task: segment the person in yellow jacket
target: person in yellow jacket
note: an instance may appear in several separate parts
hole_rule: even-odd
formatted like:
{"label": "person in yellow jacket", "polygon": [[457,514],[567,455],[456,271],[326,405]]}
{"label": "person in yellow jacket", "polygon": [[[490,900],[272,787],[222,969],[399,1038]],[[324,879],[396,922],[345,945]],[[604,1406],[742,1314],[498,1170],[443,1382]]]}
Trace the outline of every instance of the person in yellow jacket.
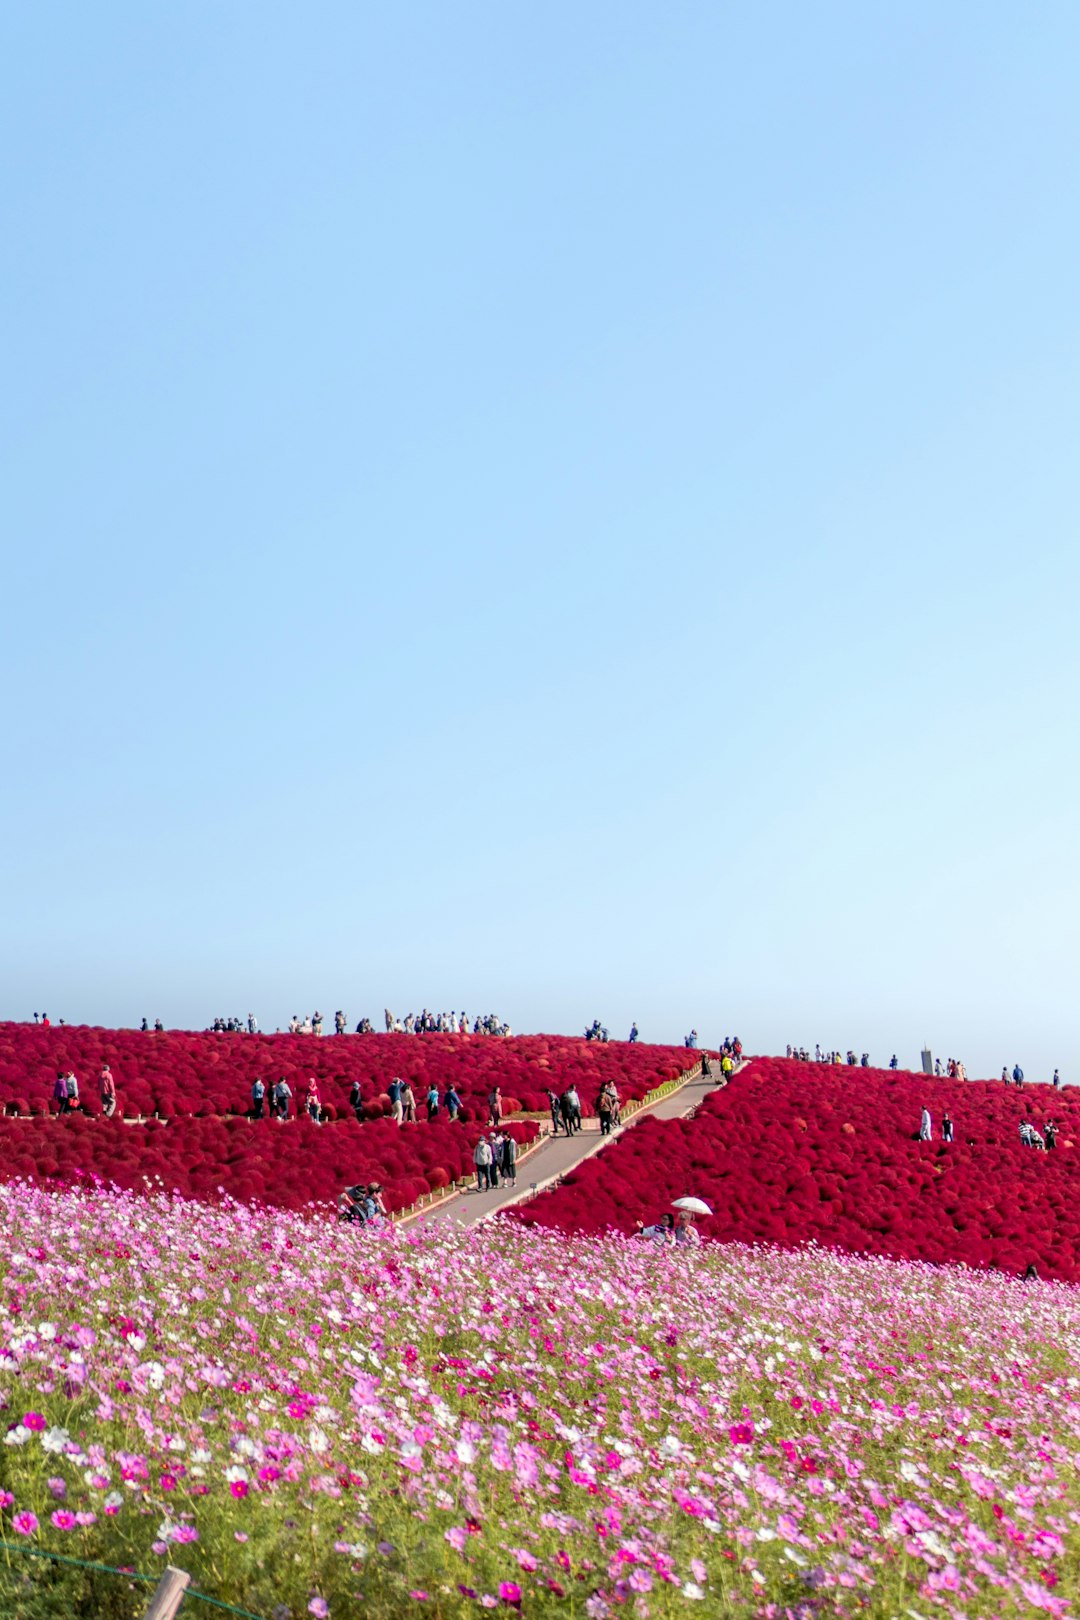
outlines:
{"label": "person in yellow jacket", "polygon": [[721,1060],[721,1072],[725,1082],[731,1078],[734,1066],[732,1058],[729,1054],[725,1054]]}

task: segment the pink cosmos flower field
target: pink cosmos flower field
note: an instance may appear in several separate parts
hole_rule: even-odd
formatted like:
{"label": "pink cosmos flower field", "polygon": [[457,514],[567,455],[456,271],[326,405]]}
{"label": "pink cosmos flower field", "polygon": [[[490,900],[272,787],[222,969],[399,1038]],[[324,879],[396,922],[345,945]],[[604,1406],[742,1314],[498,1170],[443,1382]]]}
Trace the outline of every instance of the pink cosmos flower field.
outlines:
{"label": "pink cosmos flower field", "polygon": [[[529,1616],[924,1616],[1068,1615],[1078,1588],[1080,1294],[1073,1288],[948,1267],[730,1244],[673,1253],[625,1236],[574,1237],[499,1221],[471,1231],[375,1234],[291,1214],[101,1191],[50,1192],[16,1181],[0,1187],[0,1388],[6,1431],[0,1454],[0,1539],[12,1545],[151,1575],[170,1561],[190,1571],[199,1590],[272,1620],[474,1616],[485,1610]],[[141,1615],[149,1586],[9,1551],[0,1563],[0,1613]]]}

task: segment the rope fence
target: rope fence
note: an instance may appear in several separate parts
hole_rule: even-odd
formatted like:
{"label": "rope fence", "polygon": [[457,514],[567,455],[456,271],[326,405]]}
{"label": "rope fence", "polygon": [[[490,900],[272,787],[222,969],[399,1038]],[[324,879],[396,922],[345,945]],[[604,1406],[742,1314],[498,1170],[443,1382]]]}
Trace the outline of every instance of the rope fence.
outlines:
{"label": "rope fence", "polygon": [[[157,1574],[145,1574],[115,1566],[77,1558],[30,1546],[24,1543],[12,1543],[0,1538],[0,1548],[7,1552],[14,1552],[96,1572],[118,1576],[125,1580],[146,1583],[157,1587],[163,1578]],[[180,1601],[190,1598],[241,1617],[245,1620],[264,1620],[264,1617],[215,1597],[189,1585]]]}

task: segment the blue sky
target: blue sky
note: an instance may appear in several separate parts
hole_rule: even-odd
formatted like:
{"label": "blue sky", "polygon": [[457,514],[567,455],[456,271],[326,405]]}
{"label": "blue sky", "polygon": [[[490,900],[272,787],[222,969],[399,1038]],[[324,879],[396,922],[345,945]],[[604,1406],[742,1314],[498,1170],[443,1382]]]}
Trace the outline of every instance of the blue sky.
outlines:
{"label": "blue sky", "polygon": [[751,1050],[819,1040],[914,1061],[922,1040],[986,1073],[1011,1062],[1080,1079],[1074,1010],[1080,882],[1075,832],[1079,464],[1077,295],[1080,14],[1063,6],[341,5],[21,7],[0,21],[6,219],[2,299],[5,756],[1,877],[3,1015],[192,1025],[252,1008],[269,1028],[304,1010],[495,1009],[519,1028],[578,1029],[594,1016],[661,1040],[738,1031]]}

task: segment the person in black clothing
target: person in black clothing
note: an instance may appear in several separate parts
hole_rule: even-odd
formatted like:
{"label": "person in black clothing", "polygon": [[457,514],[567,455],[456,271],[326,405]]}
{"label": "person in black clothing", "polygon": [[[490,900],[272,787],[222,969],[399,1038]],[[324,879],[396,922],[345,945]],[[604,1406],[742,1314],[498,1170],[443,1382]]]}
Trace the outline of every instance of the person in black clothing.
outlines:
{"label": "person in black clothing", "polygon": [[556,1137],[559,1133],[559,1128],[562,1117],[561,1103],[559,1095],[550,1089],[546,1089],[546,1094],[549,1098],[552,1126],[552,1135]]}
{"label": "person in black clothing", "polygon": [[1055,1148],[1056,1144],[1057,1127],[1052,1120],[1048,1120],[1044,1128],[1045,1147],[1048,1152]]}

